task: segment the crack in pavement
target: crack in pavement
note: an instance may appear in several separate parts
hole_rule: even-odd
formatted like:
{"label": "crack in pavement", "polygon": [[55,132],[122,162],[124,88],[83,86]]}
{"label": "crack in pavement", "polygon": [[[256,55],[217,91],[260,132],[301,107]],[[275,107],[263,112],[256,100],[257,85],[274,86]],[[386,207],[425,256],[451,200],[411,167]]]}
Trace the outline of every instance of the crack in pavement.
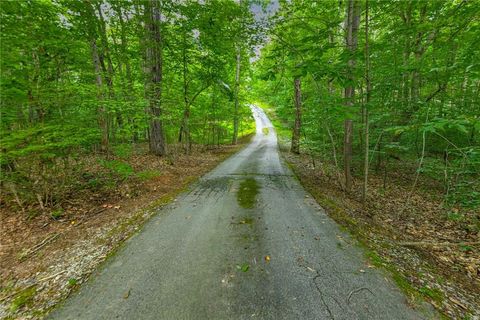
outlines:
{"label": "crack in pavement", "polygon": [[330,319],[334,320],[335,318],[329,306],[326,302],[324,298],[324,295],[317,282],[315,281],[321,276],[317,270],[316,271],[316,275],[312,280],[316,288],[320,295],[320,300],[321,298],[322,303],[327,311],[330,317]]}
{"label": "crack in pavement", "polygon": [[318,292],[323,305],[327,311],[331,320],[335,320],[333,313],[328,304],[325,300],[324,294],[322,290],[319,286],[316,280],[322,276],[318,270],[319,269],[315,269],[308,266],[303,256],[301,260],[297,258],[296,260],[298,266],[304,269],[309,273],[314,273],[315,275],[312,279],[312,281],[317,291]]}

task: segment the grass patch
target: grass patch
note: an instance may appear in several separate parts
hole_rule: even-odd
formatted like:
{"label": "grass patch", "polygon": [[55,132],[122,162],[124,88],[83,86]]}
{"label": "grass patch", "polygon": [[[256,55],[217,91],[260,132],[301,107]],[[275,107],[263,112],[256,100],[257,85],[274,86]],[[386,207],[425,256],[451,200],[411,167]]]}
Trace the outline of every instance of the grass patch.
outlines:
{"label": "grass patch", "polygon": [[265,127],[262,129],[262,131],[264,135],[268,135],[269,133],[269,128]]}
{"label": "grass patch", "polygon": [[237,200],[240,206],[247,209],[252,209],[255,205],[257,195],[259,191],[259,187],[255,179],[249,178],[241,182],[239,190],[237,193]]}
{"label": "grass patch", "polygon": [[365,251],[365,255],[368,259],[370,263],[376,267],[387,271],[391,276],[393,280],[399,289],[406,295],[415,301],[421,298],[419,291],[414,288],[410,283],[405,276],[401,273],[391,264],[386,261],[380,256],[375,252],[370,249],[361,241],[361,244]]}
{"label": "grass patch", "polygon": [[36,286],[32,286],[32,287],[26,289],[17,294],[16,296],[13,300],[10,305],[10,312],[14,313],[15,312],[21,308],[31,303],[36,293]]}
{"label": "grass patch", "polygon": [[74,278],[70,278],[68,281],[68,286],[72,287],[78,284],[78,280]]}
{"label": "grass patch", "polygon": [[136,173],[136,175],[141,181],[145,181],[161,176],[161,173],[157,170],[144,170],[146,171],[141,171]]}
{"label": "grass patch", "polygon": [[444,296],[442,292],[439,290],[434,288],[430,288],[426,286],[424,286],[419,289],[419,292],[435,301],[435,302],[442,303],[443,299],[444,301]]}

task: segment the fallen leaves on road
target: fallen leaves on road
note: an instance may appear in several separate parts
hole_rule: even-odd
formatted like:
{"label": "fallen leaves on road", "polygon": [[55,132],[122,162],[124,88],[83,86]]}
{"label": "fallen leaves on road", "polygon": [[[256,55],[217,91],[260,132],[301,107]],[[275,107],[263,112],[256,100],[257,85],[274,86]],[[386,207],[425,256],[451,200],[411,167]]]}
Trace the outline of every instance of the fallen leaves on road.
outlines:
{"label": "fallen leaves on road", "polygon": [[247,272],[250,268],[249,264],[245,263],[241,264],[243,265],[237,265],[237,269],[243,272]]}

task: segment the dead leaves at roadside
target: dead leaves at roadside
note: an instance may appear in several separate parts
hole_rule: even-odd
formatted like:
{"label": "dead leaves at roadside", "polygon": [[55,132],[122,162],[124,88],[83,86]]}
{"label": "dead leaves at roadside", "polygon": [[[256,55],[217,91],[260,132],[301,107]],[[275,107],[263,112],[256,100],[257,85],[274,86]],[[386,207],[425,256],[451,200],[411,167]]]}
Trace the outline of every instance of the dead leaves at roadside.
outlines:
{"label": "dead leaves at roadside", "polygon": [[122,207],[118,205],[107,204],[103,204],[102,207],[102,208],[111,209],[113,208],[114,209],[118,210]]}

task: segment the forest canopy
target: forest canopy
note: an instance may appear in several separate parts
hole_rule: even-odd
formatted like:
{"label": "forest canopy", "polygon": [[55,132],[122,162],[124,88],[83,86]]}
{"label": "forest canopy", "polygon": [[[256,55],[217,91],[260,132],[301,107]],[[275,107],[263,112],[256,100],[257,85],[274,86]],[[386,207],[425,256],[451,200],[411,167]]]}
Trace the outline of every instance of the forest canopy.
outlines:
{"label": "forest canopy", "polygon": [[[446,203],[476,208],[480,204],[478,178],[480,164],[479,129],[480,66],[479,62],[479,1],[235,1],[51,0],[23,1],[1,1],[1,165],[4,188],[15,203],[36,202],[56,204],[62,202],[34,182],[52,180],[43,187],[47,190],[53,181],[74,177],[84,155],[94,154],[108,162],[138,145],[147,144],[150,153],[166,157],[173,149],[188,153],[193,145],[210,146],[237,142],[239,136],[252,132],[253,124],[248,104],[257,102],[274,107],[275,115],[292,138],[292,152],[319,156],[344,171],[343,188],[349,191],[353,177],[364,177],[366,195],[369,170],[384,172],[385,177],[399,165],[408,169],[415,184],[421,176],[433,179],[442,185]],[[52,172],[51,168],[62,171],[50,177],[39,177],[38,172]],[[123,171],[122,166],[110,165],[108,170]]]}

